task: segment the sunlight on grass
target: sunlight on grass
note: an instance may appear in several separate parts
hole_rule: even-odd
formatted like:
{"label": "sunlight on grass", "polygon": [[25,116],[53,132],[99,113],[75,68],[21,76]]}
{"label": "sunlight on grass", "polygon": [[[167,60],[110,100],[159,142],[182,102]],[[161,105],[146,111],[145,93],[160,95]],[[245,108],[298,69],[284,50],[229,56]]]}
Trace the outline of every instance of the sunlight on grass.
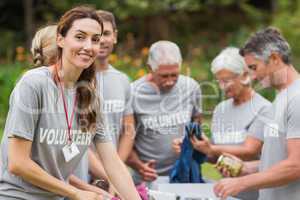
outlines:
{"label": "sunlight on grass", "polygon": [[222,178],[221,174],[216,170],[218,169],[215,169],[214,165],[209,163],[204,163],[202,166],[202,174],[206,179],[211,180],[218,180]]}

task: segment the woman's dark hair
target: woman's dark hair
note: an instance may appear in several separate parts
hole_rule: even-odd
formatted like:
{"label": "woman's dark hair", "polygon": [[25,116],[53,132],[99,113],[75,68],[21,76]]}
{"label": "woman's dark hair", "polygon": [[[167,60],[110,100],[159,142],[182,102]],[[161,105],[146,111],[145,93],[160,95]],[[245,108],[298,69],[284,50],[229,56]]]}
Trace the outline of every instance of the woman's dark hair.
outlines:
{"label": "woman's dark hair", "polygon": [[[83,70],[77,82],[77,87],[76,92],[78,105],[78,120],[81,130],[85,132],[90,131],[94,132],[95,125],[97,116],[97,112],[100,110],[99,105],[100,107],[99,101],[96,95],[96,69],[94,63],[88,68]],[[88,18],[95,20],[101,25],[101,29],[103,33],[103,23],[97,14],[95,8],[88,6],[78,6],[66,12],[59,20],[57,30],[57,34],[65,37],[75,21],[79,19]],[[58,54],[59,60],[61,60],[62,54],[62,48],[58,47]]]}

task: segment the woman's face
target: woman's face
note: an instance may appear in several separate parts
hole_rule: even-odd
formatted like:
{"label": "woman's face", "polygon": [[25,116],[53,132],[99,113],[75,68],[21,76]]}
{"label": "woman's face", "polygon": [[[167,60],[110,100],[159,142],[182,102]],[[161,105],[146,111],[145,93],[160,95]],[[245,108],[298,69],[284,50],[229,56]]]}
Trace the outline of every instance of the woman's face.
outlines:
{"label": "woman's face", "polygon": [[215,74],[215,76],[219,84],[219,86],[225,93],[226,97],[231,98],[237,97],[240,93],[243,88],[243,86],[240,81],[242,77],[226,69],[222,69]]}
{"label": "woman's face", "polygon": [[65,37],[59,35],[57,40],[58,46],[62,47],[62,60],[64,65],[71,65],[81,69],[85,69],[89,67],[94,61],[100,49],[101,26],[96,20],[88,18],[84,18],[82,19],[78,19],[74,21],[71,27],[68,31]]}

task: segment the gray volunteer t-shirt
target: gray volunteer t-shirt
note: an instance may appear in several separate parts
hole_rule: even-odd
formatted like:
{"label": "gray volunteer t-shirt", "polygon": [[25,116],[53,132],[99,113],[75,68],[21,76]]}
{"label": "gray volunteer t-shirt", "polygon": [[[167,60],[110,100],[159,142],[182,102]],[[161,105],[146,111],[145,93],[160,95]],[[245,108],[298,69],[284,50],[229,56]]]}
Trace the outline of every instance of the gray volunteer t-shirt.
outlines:
{"label": "gray volunteer t-shirt", "polygon": [[[260,166],[260,171],[264,171],[277,164],[283,160],[287,159],[288,154],[287,151],[287,143],[288,139],[300,139],[300,125],[299,121],[300,117],[300,108],[299,104],[300,100],[300,81],[299,79],[294,82],[287,88],[279,92],[276,97],[272,105],[272,109],[269,109],[268,115],[264,118],[261,118],[264,125],[264,142],[261,159]],[[299,200],[300,196],[300,181],[295,181],[284,186],[265,189],[260,190],[259,200],[281,200],[285,199],[290,200]]]}
{"label": "gray volunteer t-shirt", "polygon": [[252,98],[248,101],[240,105],[234,105],[232,98],[219,103],[216,107],[214,111],[211,128],[212,134],[212,141],[214,144],[227,145],[239,145],[243,143],[245,139],[248,134],[261,140],[262,140],[262,136],[263,129],[259,130],[251,131],[255,129],[250,128],[255,125],[256,118],[260,116],[260,114],[266,107],[271,106],[271,103],[263,97],[257,93],[255,93]]}
{"label": "gray volunteer t-shirt", "polygon": [[172,150],[172,143],[173,139],[184,135],[184,126],[191,121],[191,117],[202,112],[201,107],[201,90],[199,84],[194,80],[186,76],[180,75],[176,84],[169,92],[165,93],[160,92],[144,77],[132,83],[133,107],[136,123],[136,130],[137,132],[135,144],[135,148],[140,159],[146,161],[153,159],[157,161],[156,167],[155,167],[159,175],[167,175],[175,162],[177,156]]}
{"label": "gray volunteer t-shirt", "polygon": [[[232,98],[224,101],[218,104],[215,109],[213,116],[212,123],[212,140],[214,144],[225,145],[241,145],[245,140],[247,135],[249,135],[263,141],[263,128],[259,129],[257,125],[258,121],[257,120],[265,109],[271,106],[271,103],[263,97],[257,93],[255,93],[250,100],[240,105],[234,105]],[[258,191],[252,191],[250,192],[245,192],[238,195],[239,198],[245,200],[253,200],[257,199],[258,195]]]}
{"label": "gray volunteer t-shirt", "polygon": [[[8,171],[8,156],[7,158],[9,137],[16,136],[32,142],[31,159],[49,174],[63,181],[67,181],[68,177],[76,167],[87,148],[94,139],[97,142],[107,142],[111,140],[108,136],[104,134],[103,125],[98,118],[96,134],[82,132],[79,127],[75,117],[71,130],[73,142],[79,147],[80,154],[66,163],[61,149],[67,145],[67,127],[61,94],[53,79],[48,67],[41,67],[26,72],[17,84],[12,93],[10,99],[10,106],[5,126],[5,129],[1,145],[1,156],[0,193],[0,199],[52,200],[60,200],[64,198],[35,186],[19,177],[12,174]],[[65,90],[66,101],[68,105],[69,115],[69,119],[71,114],[74,100],[74,90]]]}
{"label": "gray volunteer t-shirt", "polygon": [[85,182],[85,183],[89,183],[90,182],[89,169],[88,152],[87,150],[82,157],[81,161],[80,161],[75,170],[73,174],[78,178]]}
{"label": "gray volunteer t-shirt", "polygon": [[102,111],[104,115],[105,119],[105,129],[111,136],[114,144],[116,148],[118,147],[120,135],[122,130],[122,121],[124,116],[128,115],[133,114],[132,106],[131,101],[131,95],[130,82],[128,78],[124,73],[117,70],[110,65],[108,69],[97,73],[97,86],[100,92],[100,98],[102,101]]}
{"label": "gray volunteer t-shirt", "polygon": [[[105,123],[105,132],[111,135],[112,142],[117,149],[122,128],[122,121],[124,116],[129,115],[133,113],[131,104],[130,99],[131,99],[130,84],[128,77],[124,73],[117,70],[110,65],[106,71],[97,72],[96,76],[97,80],[97,84],[98,94],[100,98],[102,108],[101,110],[103,114]],[[85,155],[79,164],[74,173],[74,175],[83,180],[87,182],[89,181],[89,176],[88,172],[89,168],[88,163],[88,155]],[[91,148],[94,150],[96,148]]]}

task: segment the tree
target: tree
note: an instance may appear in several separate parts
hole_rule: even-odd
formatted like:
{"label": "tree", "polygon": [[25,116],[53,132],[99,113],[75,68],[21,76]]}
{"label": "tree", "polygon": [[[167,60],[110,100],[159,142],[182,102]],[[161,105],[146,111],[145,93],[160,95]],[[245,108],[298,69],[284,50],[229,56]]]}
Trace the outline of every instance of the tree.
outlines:
{"label": "tree", "polygon": [[23,0],[24,12],[24,22],[26,34],[26,47],[29,49],[31,45],[31,41],[33,36],[34,26],[33,28],[34,22],[34,13],[33,4],[33,0]]}

